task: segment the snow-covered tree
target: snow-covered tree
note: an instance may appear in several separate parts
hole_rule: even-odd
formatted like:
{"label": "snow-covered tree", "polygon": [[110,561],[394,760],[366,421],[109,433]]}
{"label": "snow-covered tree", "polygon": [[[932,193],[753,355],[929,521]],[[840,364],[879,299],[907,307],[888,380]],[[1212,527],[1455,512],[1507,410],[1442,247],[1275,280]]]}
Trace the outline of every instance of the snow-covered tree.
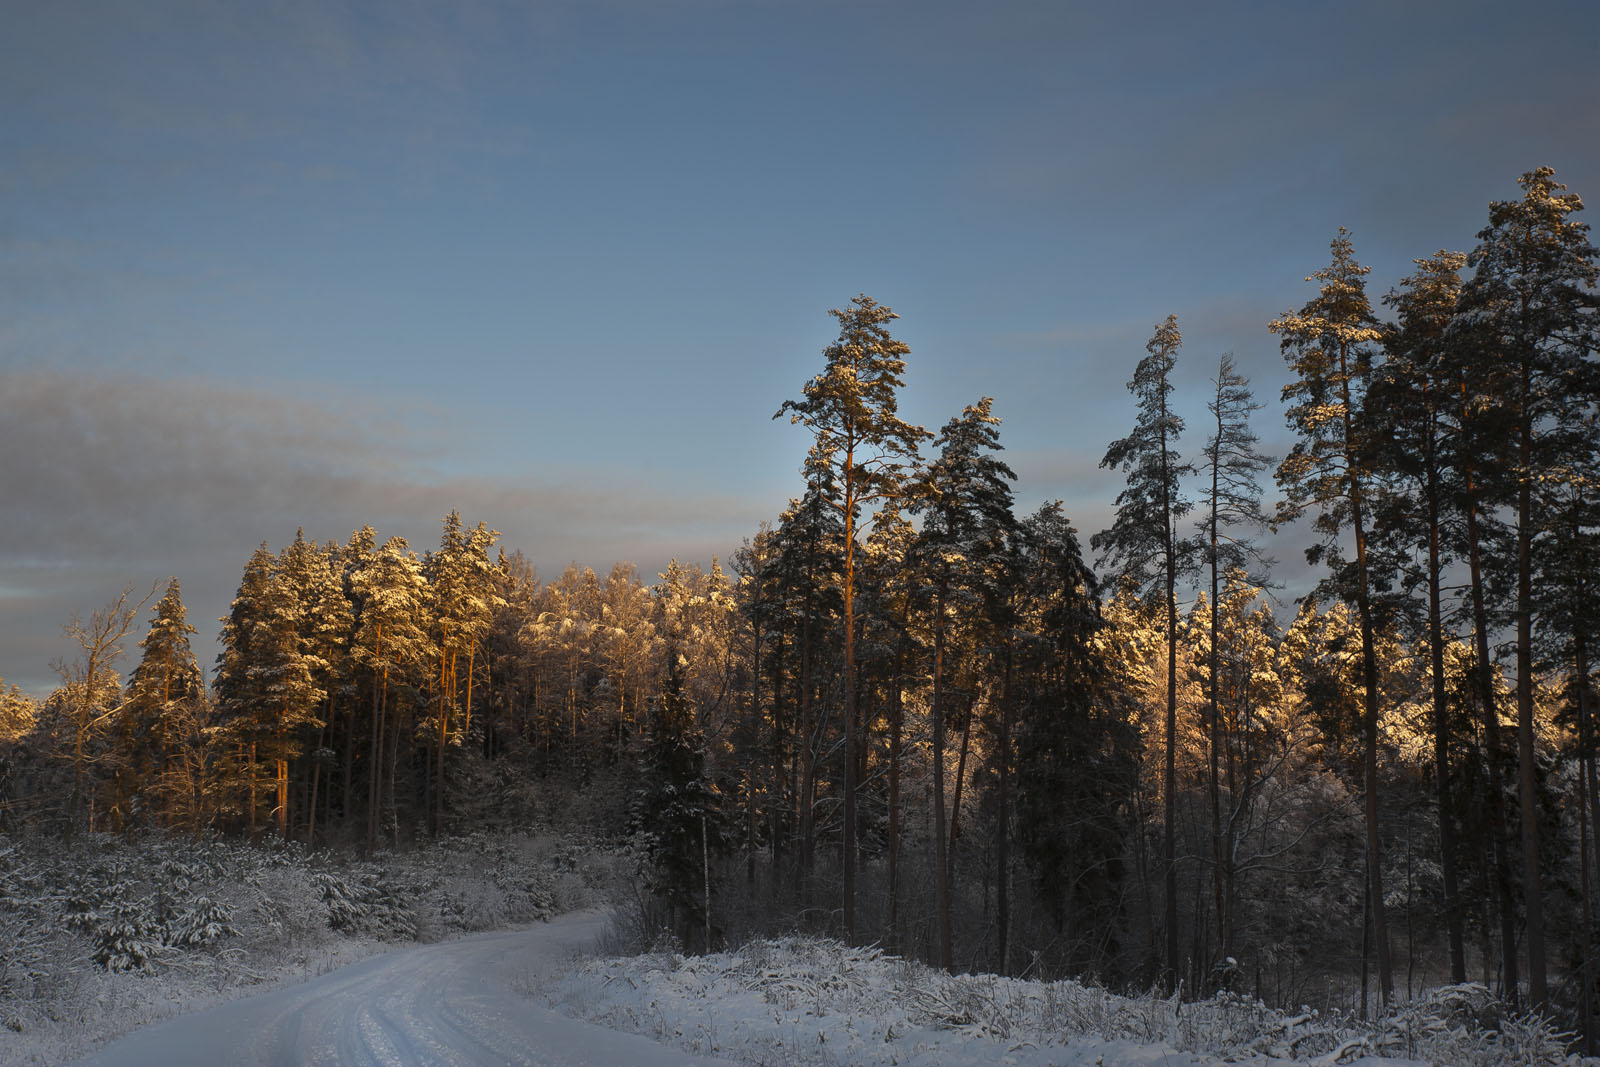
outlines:
{"label": "snow-covered tree", "polygon": [[390,703],[391,690],[398,688],[410,693],[421,686],[423,670],[434,654],[428,631],[426,587],[419,562],[403,537],[391,537],[377,550],[365,555],[350,577],[351,588],[361,612],[352,648],[353,657],[370,673],[371,705],[370,735],[367,740],[367,769],[366,840],[369,851],[377,847],[382,833],[396,834],[394,772],[405,724],[402,702]]}
{"label": "snow-covered tree", "polygon": [[204,702],[205,684],[188,639],[196,630],[187,620],[178,579],[173,577],[153,610],[149,630],[139,644],[144,652],[130,679],[127,700],[119,724],[130,792],[160,793],[171,761],[182,767],[181,749],[198,741],[194,728],[198,710],[195,705]]}

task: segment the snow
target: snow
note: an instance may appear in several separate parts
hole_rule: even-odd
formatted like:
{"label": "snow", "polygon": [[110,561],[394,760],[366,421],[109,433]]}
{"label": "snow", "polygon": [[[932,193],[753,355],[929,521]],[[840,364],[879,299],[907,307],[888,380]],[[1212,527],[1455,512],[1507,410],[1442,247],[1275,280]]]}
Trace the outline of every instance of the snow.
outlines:
{"label": "snow", "polygon": [[538,1007],[529,997],[552,974],[568,966],[574,954],[589,949],[607,924],[604,914],[592,911],[569,914],[546,924],[397,950],[297,985],[162,1023],[113,1043],[81,1063],[86,1067],[213,1067],[218,1064],[271,1067],[307,1064],[573,1065],[580,1067],[712,1065],[724,1062],[706,1056],[673,1051],[638,1036],[610,1031]]}
{"label": "snow", "polygon": [[876,951],[809,937],[753,942],[740,951],[697,957],[658,954],[591,961],[557,983],[548,994],[552,1006],[590,1022],[644,1034],[695,1052],[726,1056],[741,1063],[881,1067],[993,1064],[1032,1067],[1193,1067],[1223,1063],[1323,1065],[1359,1062],[1377,1067],[1499,1067],[1512,1064],[1578,1065],[1542,1025],[1514,1018],[1503,1020],[1501,1034],[1483,1033],[1466,1021],[1482,987],[1458,987],[1417,1003],[1378,1024],[1323,1018],[1310,1011],[1283,1014],[1242,997],[1224,996],[1192,1003],[1150,996],[1128,998],[1072,981],[1037,982],[978,975],[950,975]]}
{"label": "snow", "polygon": [[[1506,1013],[1481,985],[1437,989],[1377,1022],[1272,1009],[1243,996],[1222,994],[1200,1001],[1121,995],[1081,983],[949,974],[872,949],[798,936],[750,943],[738,950],[693,958],[661,953],[601,960],[589,955],[609,925],[602,911],[573,911],[547,925],[530,920],[637,892],[634,856],[577,839],[470,836],[399,856],[340,862],[299,849],[160,838],[129,842],[96,835],[53,850],[0,840],[0,1064],[62,1064],[139,1025],[149,1026],[96,1051],[85,1064],[176,1067],[186,1064],[578,1064],[1015,1065],[1019,1067],[1199,1067],[1218,1063],[1486,1067],[1515,1064],[1578,1067],[1546,1023]],[[439,943],[393,948],[420,935]]]}

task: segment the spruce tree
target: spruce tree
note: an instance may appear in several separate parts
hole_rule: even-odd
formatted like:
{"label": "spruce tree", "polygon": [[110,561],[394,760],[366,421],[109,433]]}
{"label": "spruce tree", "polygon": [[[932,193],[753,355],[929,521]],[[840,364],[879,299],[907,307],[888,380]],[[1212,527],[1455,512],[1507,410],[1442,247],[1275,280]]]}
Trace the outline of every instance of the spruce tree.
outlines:
{"label": "spruce tree", "polygon": [[[140,643],[142,658],[130,678],[127,704],[121,717],[136,787],[152,793],[164,793],[170,760],[176,760],[179,748],[194,742],[191,725],[195,715],[194,705],[204,700],[204,680],[189,643],[189,635],[198,632],[187,620],[178,579],[174,576],[153,610],[149,630]],[[173,797],[164,797],[170,809]]]}
{"label": "spruce tree", "polygon": [[236,745],[231,762],[238,770],[236,785],[242,794],[247,830],[253,839],[256,831],[257,803],[256,733],[253,725],[265,702],[264,677],[259,665],[269,652],[259,621],[267,611],[268,589],[277,560],[264,540],[249,557],[228,616],[223,618],[215,682],[217,721]]}
{"label": "spruce tree", "polygon": [[649,718],[640,770],[640,785],[632,806],[633,829],[642,836],[651,865],[650,886],[668,905],[677,919],[676,931],[683,949],[688,952],[696,931],[703,931],[703,949],[710,952],[713,929],[710,907],[712,902],[711,857],[726,853],[728,838],[722,788],[705,772],[705,737],[696,720],[695,709],[684,692],[683,661],[676,641],[669,640],[666,651],[668,675]]}
{"label": "spruce tree", "polygon": [[1018,565],[1026,596],[1020,610],[1022,638],[1018,655],[1015,818],[1018,849],[1033,876],[1034,891],[1067,943],[1064,962],[1071,973],[1093,973],[1108,981],[1118,976],[1107,972],[1118,956],[1128,838],[1138,832],[1131,817],[1141,749],[1134,710],[1104,643],[1105,628],[1095,576],[1082,558],[1076,533],[1055,502],[1022,521],[1018,534]]}

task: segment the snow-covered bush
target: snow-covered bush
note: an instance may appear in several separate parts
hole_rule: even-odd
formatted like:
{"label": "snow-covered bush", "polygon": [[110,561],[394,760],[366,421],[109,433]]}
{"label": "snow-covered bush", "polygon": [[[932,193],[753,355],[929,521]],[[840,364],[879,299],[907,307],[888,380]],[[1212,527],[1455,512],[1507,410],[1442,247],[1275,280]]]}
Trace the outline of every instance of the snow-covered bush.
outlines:
{"label": "snow-covered bush", "polygon": [[565,978],[552,993],[553,1006],[604,1025],[638,1032],[691,1050],[749,1062],[888,1064],[953,1062],[1082,1063],[1217,1062],[1313,1063],[1329,1067],[1358,1060],[1457,1067],[1573,1065],[1562,1036],[1540,1019],[1505,1014],[1483,986],[1450,986],[1372,1023],[1305,1010],[1287,1013],[1234,993],[1188,1003],[1151,994],[1131,998],[1072,981],[1039,982],[984,975],[952,975],[867,948],[852,948],[823,939],[793,937],[751,943],[738,952],[692,957],[661,953],[594,961]]}
{"label": "snow-covered bush", "polygon": [[329,926],[338,931],[388,940],[416,938],[417,927],[414,915],[393,887],[388,884],[381,871],[369,869],[344,877],[329,871],[317,871],[312,878],[327,909]]}

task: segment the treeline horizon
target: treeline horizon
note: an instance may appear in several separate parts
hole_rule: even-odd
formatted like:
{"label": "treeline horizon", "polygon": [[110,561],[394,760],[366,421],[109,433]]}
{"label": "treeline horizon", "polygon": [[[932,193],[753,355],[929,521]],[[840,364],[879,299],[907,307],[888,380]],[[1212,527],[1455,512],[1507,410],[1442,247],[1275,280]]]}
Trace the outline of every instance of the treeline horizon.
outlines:
{"label": "treeline horizon", "polygon": [[[178,580],[67,626],[79,650],[47,700],[0,693],[0,828],[7,832],[210,831],[371,851],[484,826],[583,823],[636,834],[661,931],[693,951],[773,928],[813,928],[957,969],[1088,977],[1117,986],[1388,1007],[1398,988],[1479,979],[1514,1004],[1558,1014],[1594,1044],[1594,864],[1600,864],[1591,652],[1600,622],[1600,256],[1575,218],[1583,204],[1544,167],[1521,176],[1521,198],[1493,203],[1472,252],[1426,255],[1375,310],[1350,235],[1340,229],[1305,305],[1270,322],[1292,377],[1282,394],[1295,444],[1284,458],[1259,451],[1251,383],[1222,355],[1203,411],[1176,411],[1171,380],[1185,341],[1175,315],[1159,322],[1129,381],[1131,433],[1109,444],[1101,465],[1127,475],[1112,525],[1083,543],[1058,502],[1017,508],[991,397],[979,397],[934,434],[898,417],[909,348],[892,335],[893,311],[862,294],[841,310],[821,371],[776,410],[812,434],[797,495],[723,563],[672,565],[650,586],[625,562],[603,576],[576,566],[545,582],[486,525],[447,515],[438,547],[422,553],[365,525],[344,542],[263,543],[246,563],[210,685],[195,659]],[[1320,583],[1280,620],[1262,532],[1307,519]],[[155,601],[126,686],[117,664]]]}

